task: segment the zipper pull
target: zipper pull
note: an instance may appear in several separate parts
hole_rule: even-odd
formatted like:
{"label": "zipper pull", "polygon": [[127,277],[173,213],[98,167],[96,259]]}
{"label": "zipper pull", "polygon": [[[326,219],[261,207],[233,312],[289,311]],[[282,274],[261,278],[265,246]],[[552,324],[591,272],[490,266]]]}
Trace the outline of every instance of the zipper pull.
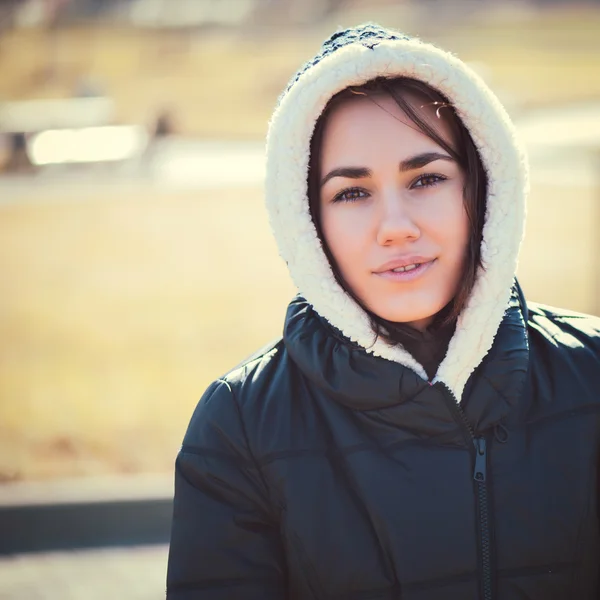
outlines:
{"label": "zipper pull", "polygon": [[474,438],[475,451],[476,449],[475,461],[474,478],[477,482],[482,483],[486,481],[486,464],[487,460],[486,451],[486,441],[484,437]]}

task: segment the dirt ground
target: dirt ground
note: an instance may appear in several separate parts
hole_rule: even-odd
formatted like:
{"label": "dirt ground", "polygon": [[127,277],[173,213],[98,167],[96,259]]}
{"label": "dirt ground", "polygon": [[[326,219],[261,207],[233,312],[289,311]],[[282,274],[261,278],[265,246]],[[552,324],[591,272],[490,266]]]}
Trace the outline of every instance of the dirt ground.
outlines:
{"label": "dirt ground", "polygon": [[158,600],[165,599],[167,551],[167,546],[143,546],[130,548],[111,548],[73,552],[60,552],[0,557],[0,600],[105,600],[109,598],[128,600]]}

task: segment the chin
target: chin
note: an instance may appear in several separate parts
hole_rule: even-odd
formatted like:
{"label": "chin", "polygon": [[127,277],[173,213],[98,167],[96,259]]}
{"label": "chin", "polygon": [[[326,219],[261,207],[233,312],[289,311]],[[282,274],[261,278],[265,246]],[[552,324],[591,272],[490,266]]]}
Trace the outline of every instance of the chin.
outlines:
{"label": "chin", "polygon": [[371,310],[381,318],[391,322],[400,323],[411,324],[415,323],[415,328],[419,328],[416,323],[427,325],[446,304],[444,301],[438,303],[424,304],[423,303],[413,306],[405,306],[383,305],[375,306]]}

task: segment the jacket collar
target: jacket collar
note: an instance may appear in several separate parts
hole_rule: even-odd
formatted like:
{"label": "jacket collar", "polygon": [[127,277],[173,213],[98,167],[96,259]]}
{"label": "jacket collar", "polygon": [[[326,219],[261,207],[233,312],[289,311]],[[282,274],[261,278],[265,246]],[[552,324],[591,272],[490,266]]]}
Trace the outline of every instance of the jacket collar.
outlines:
{"label": "jacket collar", "polygon": [[[309,380],[334,400],[353,410],[362,411],[384,411],[397,422],[405,424],[410,421],[417,428],[426,417],[451,421],[447,407],[441,396],[450,392],[441,384],[433,385],[410,368],[392,361],[375,356],[347,338],[323,319],[304,298],[298,296],[289,304],[284,330],[284,343],[292,359]],[[528,369],[529,350],[525,317],[527,309],[519,287],[515,284],[510,301],[489,352],[472,374],[465,389],[462,407],[469,422],[476,432],[483,431],[503,420],[517,403],[523,389]]]}
{"label": "jacket collar", "polygon": [[475,431],[479,432],[505,419],[518,402],[523,392],[529,368],[529,342],[527,328],[527,306],[519,284],[515,282],[509,304],[490,350],[468,380],[461,404],[462,408]]}

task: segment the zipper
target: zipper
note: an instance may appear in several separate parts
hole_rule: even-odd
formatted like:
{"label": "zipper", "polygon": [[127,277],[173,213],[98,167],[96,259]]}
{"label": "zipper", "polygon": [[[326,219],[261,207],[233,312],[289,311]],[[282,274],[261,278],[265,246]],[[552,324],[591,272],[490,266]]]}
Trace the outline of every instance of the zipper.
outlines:
{"label": "zipper", "polygon": [[445,396],[449,396],[451,410],[463,425],[465,430],[469,435],[465,437],[473,444],[475,452],[473,478],[475,482],[477,494],[477,506],[479,522],[480,540],[482,560],[482,577],[481,594],[483,600],[493,600],[492,583],[491,552],[491,541],[488,505],[487,470],[487,443],[485,437],[476,435],[462,408],[449,388],[439,382],[435,384],[443,391]]}
{"label": "zipper", "polygon": [[479,437],[474,439],[474,443],[476,451],[475,460],[474,478],[477,486],[479,515],[482,555],[483,583],[483,596],[484,600],[492,600],[492,586],[491,553],[490,526],[488,510],[487,475],[487,449],[485,437]]}

